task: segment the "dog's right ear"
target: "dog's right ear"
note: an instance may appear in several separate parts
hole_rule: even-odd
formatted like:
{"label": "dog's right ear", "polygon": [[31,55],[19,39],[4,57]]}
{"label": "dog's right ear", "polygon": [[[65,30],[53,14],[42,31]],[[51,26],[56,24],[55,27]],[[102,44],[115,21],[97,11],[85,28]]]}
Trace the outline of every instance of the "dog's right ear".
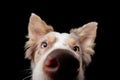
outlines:
{"label": "dog's right ear", "polygon": [[27,49],[26,54],[26,58],[30,58],[30,57],[33,52],[33,49],[32,51],[34,44],[35,46],[35,44],[41,37],[42,36],[43,36],[49,32],[54,30],[53,29],[53,28],[45,23],[40,17],[33,13],[32,13],[29,20],[28,29],[28,36],[26,36],[30,39],[26,42],[25,48]]}
{"label": "dog's right ear", "polygon": [[97,32],[97,24],[99,23],[95,22],[90,22],[86,24],[81,27],[74,29],[71,30],[71,34],[72,33],[78,37],[80,42],[80,44],[82,51],[83,55],[83,59],[87,66],[91,61],[91,55],[95,54],[94,53],[94,49],[95,43],[94,44]]}

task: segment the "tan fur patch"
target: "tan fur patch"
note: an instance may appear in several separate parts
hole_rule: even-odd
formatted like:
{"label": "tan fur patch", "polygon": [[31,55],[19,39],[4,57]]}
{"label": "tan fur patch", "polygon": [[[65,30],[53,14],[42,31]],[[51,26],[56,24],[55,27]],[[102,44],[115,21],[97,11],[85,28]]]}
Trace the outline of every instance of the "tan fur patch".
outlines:
{"label": "tan fur patch", "polygon": [[[39,60],[40,59],[42,54],[43,54],[51,48],[55,42],[56,39],[55,36],[50,34],[51,35],[48,35],[43,39],[44,40],[39,43],[37,48],[35,49],[37,50],[34,56],[34,60],[33,60],[35,64],[37,64]],[[43,42],[47,42],[48,46],[47,47],[43,49],[41,47],[41,43]]]}
{"label": "tan fur patch", "polygon": [[76,44],[76,40],[70,36],[66,42],[68,42],[68,43],[71,48]]}
{"label": "tan fur patch", "polygon": [[35,41],[39,41],[38,40],[41,36],[46,34],[47,33],[51,31],[53,31],[53,30],[52,26],[47,25],[39,16],[35,15],[32,14],[30,18],[29,25],[28,24],[29,27],[28,28],[29,32],[28,37],[33,40]]}
{"label": "tan fur patch", "polygon": [[47,37],[47,41],[50,43],[51,43],[55,42],[55,38],[56,39],[54,35],[50,34],[52,35],[48,35]]}
{"label": "tan fur patch", "polygon": [[36,53],[34,53],[33,61],[35,65],[37,64],[42,54],[42,53],[38,47]]}

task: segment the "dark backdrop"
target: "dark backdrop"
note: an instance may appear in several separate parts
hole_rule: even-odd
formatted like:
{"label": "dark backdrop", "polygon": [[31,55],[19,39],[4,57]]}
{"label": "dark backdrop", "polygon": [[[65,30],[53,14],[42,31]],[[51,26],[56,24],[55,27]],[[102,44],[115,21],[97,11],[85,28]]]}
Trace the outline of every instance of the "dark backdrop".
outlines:
{"label": "dark backdrop", "polygon": [[[29,75],[30,75],[30,70],[25,70],[30,68],[30,61],[24,59],[24,54],[25,50],[24,49],[24,45],[27,40],[25,37],[26,36],[28,31],[27,30],[29,19],[30,16],[32,12],[38,15],[48,24],[52,25],[56,31],[63,32],[69,32],[70,29],[73,28],[81,26],[91,21],[95,21],[98,22],[98,31],[96,41],[95,54],[92,58],[92,63],[87,67],[85,77],[86,75],[86,80],[107,80],[110,78],[114,80],[117,76],[116,73],[119,61],[119,58],[116,56],[118,52],[115,52],[118,50],[116,46],[118,44],[117,41],[119,36],[118,33],[119,32],[117,28],[118,26],[118,16],[118,12],[117,5],[113,6],[110,6],[114,4],[113,2],[112,4],[98,1],[96,3],[95,1],[91,2],[85,1],[87,2],[77,2],[73,1],[66,2],[58,1],[54,2],[46,1],[38,1],[40,2],[34,1],[30,1],[26,2],[22,1],[17,1],[13,2],[6,2],[8,3],[7,5],[4,1],[1,11],[2,15],[0,15],[1,19],[1,30],[0,28],[1,34],[1,51],[1,63],[2,61],[1,67],[2,65],[1,72],[1,77],[5,79],[2,80],[21,80],[25,77]],[[28,80],[30,79],[26,79],[24,80]]]}

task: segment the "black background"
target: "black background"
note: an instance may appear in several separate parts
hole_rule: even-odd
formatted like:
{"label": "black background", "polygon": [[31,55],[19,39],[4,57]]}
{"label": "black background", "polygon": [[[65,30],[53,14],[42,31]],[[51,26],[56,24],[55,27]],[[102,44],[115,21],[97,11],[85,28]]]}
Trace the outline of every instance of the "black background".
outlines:
{"label": "black background", "polygon": [[[26,69],[30,68],[30,61],[25,59],[24,58],[24,51],[25,53],[24,47],[25,41],[28,41],[25,37],[28,33],[27,29],[29,20],[31,13],[34,13],[40,16],[46,23],[51,25],[53,26],[55,31],[62,32],[69,32],[70,29],[73,28],[81,26],[89,22],[94,21],[98,22],[98,29],[96,41],[95,54],[92,58],[92,63],[87,67],[85,77],[86,75],[86,80],[108,80],[109,78],[114,80],[117,79],[117,74],[118,69],[117,69],[119,61],[119,56],[117,56],[119,52],[116,52],[118,49],[116,45],[118,45],[118,41],[119,36],[118,32],[119,32],[117,28],[119,27],[118,23],[118,5],[113,2],[112,3],[108,2],[108,3],[98,1],[88,2],[89,1],[83,2],[79,2],[71,1],[67,2],[57,1],[53,2],[49,1],[30,1],[26,2],[22,1],[15,1],[13,2],[4,2],[1,10],[1,16],[0,14],[1,20],[1,27],[0,31],[1,35],[1,64],[1,75],[0,75],[3,79],[4,80],[21,80],[25,77],[29,75],[30,70],[26,70]],[[30,79],[25,79],[28,80]]]}

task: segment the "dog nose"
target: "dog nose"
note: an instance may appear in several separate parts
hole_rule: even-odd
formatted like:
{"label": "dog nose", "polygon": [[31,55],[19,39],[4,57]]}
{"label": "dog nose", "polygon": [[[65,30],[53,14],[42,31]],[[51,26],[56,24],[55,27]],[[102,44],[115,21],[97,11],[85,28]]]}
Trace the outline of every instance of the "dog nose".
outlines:
{"label": "dog nose", "polygon": [[59,50],[56,50],[50,53],[46,59],[44,63],[44,70],[46,74],[50,77],[55,80],[60,80],[69,79],[70,80],[76,76],[77,76],[77,75],[79,71],[79,62],[77,58],[72,55],[72,52],[71,52],[67,50],[57,49]]}
{"label": "dog nose", "polygon": [[56,71],[59,67],[59,63],[57,59],[58,58],[56,58],[49,56],[48,56],[46,60],[44,65],[45,65],[46,72],[47,71],[51,71],[52,72]]}

